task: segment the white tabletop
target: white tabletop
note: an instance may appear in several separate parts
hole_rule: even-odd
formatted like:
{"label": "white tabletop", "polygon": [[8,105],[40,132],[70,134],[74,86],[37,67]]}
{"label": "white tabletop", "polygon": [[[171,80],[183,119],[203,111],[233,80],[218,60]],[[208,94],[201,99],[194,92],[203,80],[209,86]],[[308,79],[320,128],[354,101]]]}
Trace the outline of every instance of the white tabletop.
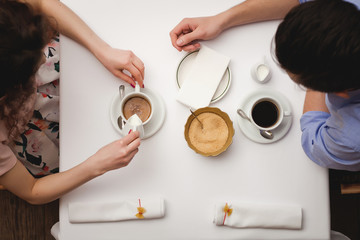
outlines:
{"label": "white tabletop", "polygon": [[[286,74],[271,60],[270,43],[279,22],[275,21],[252,24],[230,29],[214,40],[206,41],[206,45],[231,58],[232,85],[225,97],[210,106],[219,108],[228,114],[234,123],[235,133],[232,144],[226,152],[216,157],[202,157],[189,148],[184,138],[184,126],[189,115],[189,109],[175,100],[178,90],[175,77],[177,66],[185,53],[180,53],[172,47],[169,36],[171,29],[184,17],[213,15],[238,3],[238,0],[185,0],[181,1],[159,0],[150,1],[142,0],[123,1],[113,0],[62,0],[75,12],[100,36],[114,47],[131,50],[146,63],[145,87],[159,92],[165,101],[166,109],[166,118],[163,126],[154,136],[142,141],[139,152],[129,166],[105,174],[91,181],[62,197],[60,203],[60,239],[239,239],[329,239],[330,227],[328,184],[328,171],[310,161],[303,152],[300,141],[301,134],[299,122],[305,93],[293,84]],[[61,35],[61,107],[60,170],[64,171],[80,163],[93,154],[102,146],[120,137],[111,124],[109,116],[109,110],[112,98],[118,91],[118,86],[124,82],[113,77],[84,47]],[[277,142],[270,144],[255,143],[244,136],[237,123],[236,109],[240,100],[245,94],[263,86],[251,79],[250,67],[266,55],[272,70],[272,79],[265,85],[281,92],[290,100],[293,111],[293,123],[287,135]],[[213,225],[214,204],[220,201],[239,201],[243,200],[268,203],[283,203],[300,205],[303,211],[303,226],[301,230],[249,229],[237,229]],[[147,221],[128,221],[107,223],[71,224],[68,218],[68,204],[72,202],[111,201],[135,198],[164,197],[166,205],[166,214],[164,218]]]}

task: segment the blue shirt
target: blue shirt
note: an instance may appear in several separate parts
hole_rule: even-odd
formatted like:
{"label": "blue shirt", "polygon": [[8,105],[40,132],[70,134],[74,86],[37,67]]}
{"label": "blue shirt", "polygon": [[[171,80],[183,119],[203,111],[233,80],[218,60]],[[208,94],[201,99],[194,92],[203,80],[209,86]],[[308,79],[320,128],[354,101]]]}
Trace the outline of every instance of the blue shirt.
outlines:
{"label": "blue shirt", "polygon": [[[300,121],[302,133],[302,145],[305,152],[310,159],[321,166],[334,169],[339,169],[353,171],[360,171],[360,90],[350,92],[350,99],[341,98],[333,94],[326,94],[326,104],[329,110],[330,114],[325,112],[315,111],[308,112],[303,115]],[[355,5],[360,11],[360,0],[344,0]],[[299,0],[300,3],[304,3],[310,0]]]}
{"label": "blue shirt", "polygon": [[[360,11],[360,0],[346,0],[344,1],[354,4]],[[301,4],[310,1],[308,0],[299,0],[300,5]]]}
{"label": "blue shirt", "polygon": [[326,104],[330,113],[318,111],[313,111],[307,112],[302,116],[300,121],[302,133],[302,145],[305,152],[310,159],[321,166],[334,169],[339,169],[353,171],[360,171],[360,90],[349,92],[350,98],[343,98],[330,93],[326,94]]}

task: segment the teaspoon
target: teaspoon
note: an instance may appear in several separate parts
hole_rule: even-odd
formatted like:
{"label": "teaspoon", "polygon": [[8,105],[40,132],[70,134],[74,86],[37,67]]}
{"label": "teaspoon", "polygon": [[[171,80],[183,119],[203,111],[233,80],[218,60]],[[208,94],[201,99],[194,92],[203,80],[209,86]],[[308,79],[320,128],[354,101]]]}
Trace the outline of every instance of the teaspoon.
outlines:
{"label": "teaspoon", "polygon": [[[272,132],[268,130],[258,130],[260,131],[260,135],[267,139],[273,139],[273,137],[274,137]],[[237,113],[243,118],[247,120],[252,123],[252,121],[250,119],[242,109],[237,109]]]}
{"label": "teaspoon", "polygon": [[203,128],[203,124],[202,123],[198,118],[196,114],[195,116],[195,113],[190,109],[191,114],[197,119],[200,124],[202,130]]}
{"label": "teaspoon", "polygon": [[[120,103],[121,101],[124,96],[124,90],[125,86],[124,85],[120,85],[119,87]],[[118,125],[120,129],[121,130],[122,130],[124,126],[124,122],[121,115],[120,115],[117,120]]]}

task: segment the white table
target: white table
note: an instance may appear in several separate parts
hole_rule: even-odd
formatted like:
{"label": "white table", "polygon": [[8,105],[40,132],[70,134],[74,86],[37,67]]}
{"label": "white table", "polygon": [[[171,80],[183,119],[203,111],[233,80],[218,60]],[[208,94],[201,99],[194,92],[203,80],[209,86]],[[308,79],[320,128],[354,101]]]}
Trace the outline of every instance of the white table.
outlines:
{"label": "white table", "polygon": [[[189,110],[174,99],[178,92],[175,77],[177,66],[185,53],[180,53],[171,46],[169,31],[184,17],[212,15],[236,5],[237,0],[185,0],[181,1],[159,0],[154,1],[138,0],[127,1],[109,0],[62,0],[71,8],[96,32],[112,46],[123,49],[131,49],[146,65],[145,87],[159,91],[166,102],[166,119],[162,128],[152,137],[141,142],[140,150],[129,166],[108,173],[89,182],[61,198],[60,205],[60,239],[199,239],[329,239],[330,225],[328,182],[328,172],[310,161],[303,152],[300,142],[301,133],[299,124],[305,95],[271,59],[270,44],[279,22],[275,21],[253,24],[228,30],[216,39],[206,42],[207,46],[231,57],[232,85],[226,96],[212,106],[227,112],[234,123],[235,133],[232,144],[226,152],[216,157],[204,157],[197,154],[187,146],[183,133]],[[110,102],[122,81],[113,76],[85,49],[68,38],[61,36],[61,109],[60,170],[64,171],[78,164],[93,154],[102,146],[120,137],[111,124],[109,117]],[[260,144],[251,141],[243,135],[236,121],[236,108],[242,95],[261,86],[250,78],[250,67],[264,56],[269,60],[273,73],[271,81],[265,85],[281,92],[291,101],[294,116],[292,128],[282,140],[271,144]],[[299,230],[251,229],[237,229],[215,226],[212,222],[214,204],[218,201],[242,201],[251,201],[299,204],[303,210],[303,228]],[[166,213],[165,218],[147,221],[130,221],[89,224],[70,224],[68,218],[68,204],[72,202],[91,201],[114,201],[139,197],[163,197],[166,202]]]}

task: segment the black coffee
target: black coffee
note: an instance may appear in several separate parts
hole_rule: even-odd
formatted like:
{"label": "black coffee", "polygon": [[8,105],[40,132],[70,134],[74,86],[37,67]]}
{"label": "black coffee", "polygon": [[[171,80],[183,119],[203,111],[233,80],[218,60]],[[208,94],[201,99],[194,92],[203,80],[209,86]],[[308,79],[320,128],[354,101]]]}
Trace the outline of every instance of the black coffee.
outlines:
{"label": "black coffee", "polygon": [[253,107],[252,112],[252,117],[254,121],[258,126],[266,128],[273,126],[277,121],[278,119],[278,114],[279,114],[277,106],[273,103],[269,101],[265,100],[260,102],[259,102]]}

